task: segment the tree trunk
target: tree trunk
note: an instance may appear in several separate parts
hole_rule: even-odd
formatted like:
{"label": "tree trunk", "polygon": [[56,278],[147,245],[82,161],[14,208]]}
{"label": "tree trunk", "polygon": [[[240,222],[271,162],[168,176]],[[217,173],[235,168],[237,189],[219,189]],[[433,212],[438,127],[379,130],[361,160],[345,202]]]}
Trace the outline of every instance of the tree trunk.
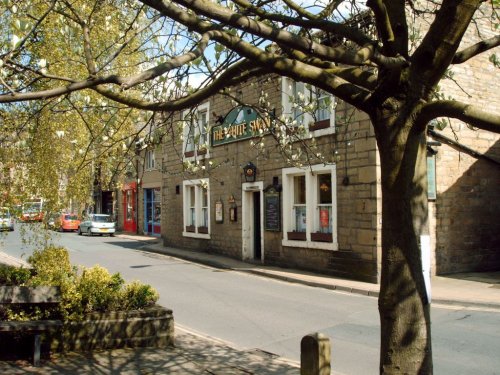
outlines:
{"label": "tree trunk", "polygon": [[422,268],[422,261],[420,245],[420,236],[428,233],[427,200],[426,151],[425,132],[416,132],[412,130],[410,120],[405,120],[404,124],[388,124],[386,119],[383,124],[375,128],[386,130],[376,135],[381,157],[382,191],[382,264],[379,309],[381,324],[381,347],[380,374],[433,374],[430,320],[430,305],[427,298]]}

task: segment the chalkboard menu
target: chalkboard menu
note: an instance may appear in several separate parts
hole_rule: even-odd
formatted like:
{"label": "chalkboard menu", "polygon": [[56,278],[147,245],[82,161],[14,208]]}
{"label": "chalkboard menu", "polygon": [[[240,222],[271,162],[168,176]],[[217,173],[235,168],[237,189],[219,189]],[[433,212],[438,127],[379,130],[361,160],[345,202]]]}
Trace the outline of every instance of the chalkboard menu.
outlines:
{"label": "chalkboard menu", "polygon": [[272,186],[265,190],[264,199],[265,220],[264,226],[265,230],[270,231],[281,231],[281,224],[280,220],[281,216],[280,197],[280,193]]}

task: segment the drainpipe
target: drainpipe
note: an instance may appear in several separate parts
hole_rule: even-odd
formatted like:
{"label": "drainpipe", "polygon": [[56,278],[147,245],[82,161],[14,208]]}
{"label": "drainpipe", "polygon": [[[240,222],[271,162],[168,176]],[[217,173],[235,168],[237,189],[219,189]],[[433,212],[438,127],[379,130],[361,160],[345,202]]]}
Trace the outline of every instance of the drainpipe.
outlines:
{"label": "drainpipe", "polygon": [[431,129],[428,129],[428,134],[435,139],[439,140],[460,151],[464,152],[476,158],[480,159],[484,159],[493,163],[500,166],[500,162],[484,154],[478,152],[452,139]]}
{"label": "drainpipe", "polygon": [[138,236],[139,232],[139,188],[140,184],[139,171],[139,152],[137,152],[136,157],[136,194],[135,201],[136,207],[135,211],[136,227],[136,233]]}

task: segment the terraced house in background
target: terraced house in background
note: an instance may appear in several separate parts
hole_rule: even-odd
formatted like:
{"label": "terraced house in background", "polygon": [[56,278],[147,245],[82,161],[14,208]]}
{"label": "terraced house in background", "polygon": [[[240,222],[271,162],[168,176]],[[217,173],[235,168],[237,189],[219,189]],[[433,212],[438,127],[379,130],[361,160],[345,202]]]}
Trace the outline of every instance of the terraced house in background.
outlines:
{"label": "terraced house in background", "polygon": [[[160,145],[143,150],[138,158],[137,173],[129,178],[120,192],[117,205],[119,225],[123,230],[161,236],[165,245],[199,251],[207,251],[253,262],[293,267],[372,282],[379,282],[381,258],[381,187],[380,164],[374,132],[368,116],[313,87],[281,77],[271,75],[263,78],[250,80],[232,90],[232,98],[218,94],[198,106],[181,113],[171,114],[162,126],[171,130]],[[500,269],[500,224],[497,219],[500,208],[500,147],[498,135],[468,128],[465,124],[454,121],[442,130],[438,122],[428,131],[428,183],[429,231],[421,239],[421,248],[431,274]],[[453,80],[443,81],[442,94],[459,99],[471,93],[493,110],[500,106],[500,82],[495,77],[498,69],[484,56],[453,67]],[[470,30],[463,42],[470,44],[477,40],[476,30]],[[293,150],[279,140],[284,137],[292,141]],[[281,120],[292,126],[285,130]]]}

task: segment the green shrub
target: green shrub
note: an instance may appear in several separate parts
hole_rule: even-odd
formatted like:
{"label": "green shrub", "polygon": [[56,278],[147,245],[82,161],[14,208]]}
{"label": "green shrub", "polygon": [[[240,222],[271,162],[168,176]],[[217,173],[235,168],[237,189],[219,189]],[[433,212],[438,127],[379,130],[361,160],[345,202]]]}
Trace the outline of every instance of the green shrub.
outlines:
{"label": "green shrub", "polygon": [[43,310],[43,314],[36,314],[38,319],[45,318],[61,319],[68,320],[72,315],[81,316],[81,299],[76,291],[77,273],[77,269],[71,265],[67,249],[51,245],[41,250],[35,250],[32,255],[28,258],[28,263],[32,266],[34,274],[27,284],[33,286],[48,285],[60,287],[61,293],[61,301],[59,305],[55,307],[51,307]]}
{"label": "green shrub", "polygon": [[154,288],[149,285],[141,283],[137,281],[133,281],[125,286],[122,293],[121,298],[121,307],[126,310],[131,310],[140,309],[154,305],[158,301],[159,297],[158,292]]}
{"label": "green shrub", "polygon": [[11,266],[9,265],[0,264],[0,285],[11,285],[13,286],[26,284],[32,276],[32,270],[28,268]]}
{"label": "green shrub", "polygon": [[101,311],[107,311],[115,308],[118,304],[121,290],[124,284],[124,281],[118,272],[112,275],[111,275],[108,270],[100,266],[97,265],[88,269],[84,269],[78,281],[77,291],[81,296],[81,301],[84,312]]}
{"label": "green shrub", "polygon": [[68,250],[62,247],[49,246],[41,250],[35,250],[32,255],[28,258],[28,262],[32,265],[35,275],[30,282],[32,286],[41,285],[50,285],[61,286],[69,280],[74,281],[76,274],[76,269],[70,265]]}
{"label": "green shrub", "polygon": [[[48,285],[61,287],[61,303],[56,307],[44,308],[34,307],[12,306],[0,312],[0,319],[17,320],[53,319],[74,320],[81,320],[85,314],[95,311],[104,312],[119,309],[125,310],[140,309],[153,305],[159,298],[156,290],[150,286],[135,281],[127,285],[119,273],[111,274],[104,268],[97,265],[93,267],[77,269],[70,264],[68,251],[61,247],[50,246],[40,250],[36,250],[28,260],[33,269],[13,267],[0,267],[0,283],[8,285],[19,285],[23,284],[31,286]],[[5,283],[1,280],[10,280]]]}

